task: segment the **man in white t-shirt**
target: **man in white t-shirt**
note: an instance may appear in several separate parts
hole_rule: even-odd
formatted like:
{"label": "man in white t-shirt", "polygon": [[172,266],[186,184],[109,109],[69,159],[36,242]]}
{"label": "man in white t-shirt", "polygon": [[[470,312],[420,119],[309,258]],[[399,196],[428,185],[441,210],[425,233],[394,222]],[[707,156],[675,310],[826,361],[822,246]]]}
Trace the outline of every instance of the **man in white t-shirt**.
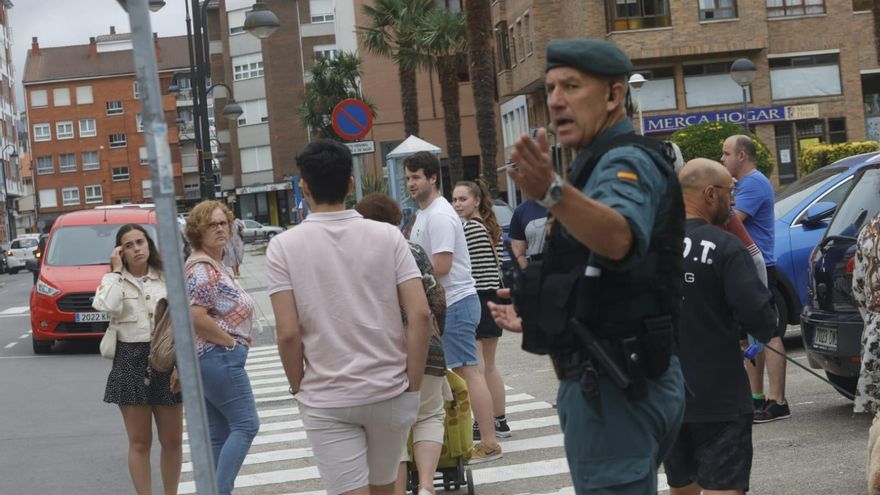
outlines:
{"label": "man in white t-shirt", "polygon": [[[345,209],[345,197],[353,188],[352,159],[349,149],[337,141],[321,140],[309,143],[296,159],[302,174],[302,189],[312,213],[298,226],[272,238],[266,253],[268,290],[274,310],[279,353],[293,394],[298,402],[303,424],[328,495],[391,494],[410,429],[417,417],[420,385],[425,369],[431,318],[422,284],[421,273],[401,232],[393,226],[364,219],[357,211]],[[408,314],[408,324],[402,324],[401,308]]]}
{"label": "man in white t-shirt", "polygon": [[449,202],[439,194],[440,166],[438,158],[429,152],[420,152],[403,159],[408,190],[420,208],[410,235],[410,240],[420,245],[431,257],[435,273],[446,292],[447,312],[442,342],[447,365],[466,380],[475,417],[481,433],[481,441],[472,449],[470,464],[476,464],[501,458],[502,452],[496,438],[492,399],[483,376],[479,370],[476,343],[476,329],[480,320],[481,308],[471,271],[470,258],[461,220]]}

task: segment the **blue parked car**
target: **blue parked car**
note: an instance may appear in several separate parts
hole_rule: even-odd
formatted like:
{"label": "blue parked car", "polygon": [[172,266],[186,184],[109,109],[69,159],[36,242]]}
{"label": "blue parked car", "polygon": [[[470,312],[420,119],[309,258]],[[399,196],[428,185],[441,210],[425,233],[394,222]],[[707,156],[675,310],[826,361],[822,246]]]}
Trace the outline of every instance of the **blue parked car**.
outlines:
{"label": "blue parked car", "polygon": [[848,157],[814,171],[777,192],[775,206],[775,255],[777,262],[778,281],[773,290],[780,316],[778,324],[783,328],[789,324],[799,324],[801,312],[808,299],[809,255],[825,234],[830,219],[848,191],[856,172],[871,164],[880,163],[880,151]]}

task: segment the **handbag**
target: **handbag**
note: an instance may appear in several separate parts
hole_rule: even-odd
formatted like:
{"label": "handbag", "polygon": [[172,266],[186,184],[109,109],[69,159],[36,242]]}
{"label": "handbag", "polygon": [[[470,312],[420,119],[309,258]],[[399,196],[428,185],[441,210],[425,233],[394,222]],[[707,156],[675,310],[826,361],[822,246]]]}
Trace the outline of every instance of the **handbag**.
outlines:
{"label": "handbag", "polygon": [[170,370],[174,367],[176,358],[173,336],[173,328],[171,322],[171,316],[166,298],[161,298],[157,303],[154,313],[154,325],[151,333],[149,357],[148,358],[150,367],[160,372],[166,372]]}
{"label": "handbag", "polygon": [[114,359],[117,345],[117,332],[116,328],[112,326],[108,326],[99,344],[99,348],[101,356],[108,359]]}

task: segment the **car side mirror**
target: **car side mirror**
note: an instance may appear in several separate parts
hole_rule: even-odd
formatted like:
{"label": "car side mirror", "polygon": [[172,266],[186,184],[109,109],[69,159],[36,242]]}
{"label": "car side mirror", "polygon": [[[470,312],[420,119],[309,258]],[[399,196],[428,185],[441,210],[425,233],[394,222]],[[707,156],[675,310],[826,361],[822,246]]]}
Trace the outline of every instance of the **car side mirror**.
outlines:
{"label": "car side mirror", "polygon": [[818,202],[807,209],[806,214],[802,220],[802,224],[808,226],[817,226],[826,219],[831,217],[835,211],[837,206],[834,202]]}

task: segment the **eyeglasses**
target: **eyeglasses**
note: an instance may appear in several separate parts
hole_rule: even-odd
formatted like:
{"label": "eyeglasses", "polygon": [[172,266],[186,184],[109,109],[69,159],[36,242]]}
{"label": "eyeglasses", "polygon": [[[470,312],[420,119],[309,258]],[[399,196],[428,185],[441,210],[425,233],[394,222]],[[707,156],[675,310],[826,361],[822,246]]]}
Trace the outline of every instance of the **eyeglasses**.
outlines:
{"label": "eyeglasses", "polygon": [[716,188],[729,190],[731,196],[736,196],[734,195],[738,194],[739,188],[738,184],[735,184],[731,186],[711,185],[711,187]]}
{"label": "eyeglasses", "polygon": [[229,225],[228,221],[222,221],[220,222],[211,222],[207,224],[208,230],[211,230],[219,228],[223,229],[223,230],[227,229]]}

